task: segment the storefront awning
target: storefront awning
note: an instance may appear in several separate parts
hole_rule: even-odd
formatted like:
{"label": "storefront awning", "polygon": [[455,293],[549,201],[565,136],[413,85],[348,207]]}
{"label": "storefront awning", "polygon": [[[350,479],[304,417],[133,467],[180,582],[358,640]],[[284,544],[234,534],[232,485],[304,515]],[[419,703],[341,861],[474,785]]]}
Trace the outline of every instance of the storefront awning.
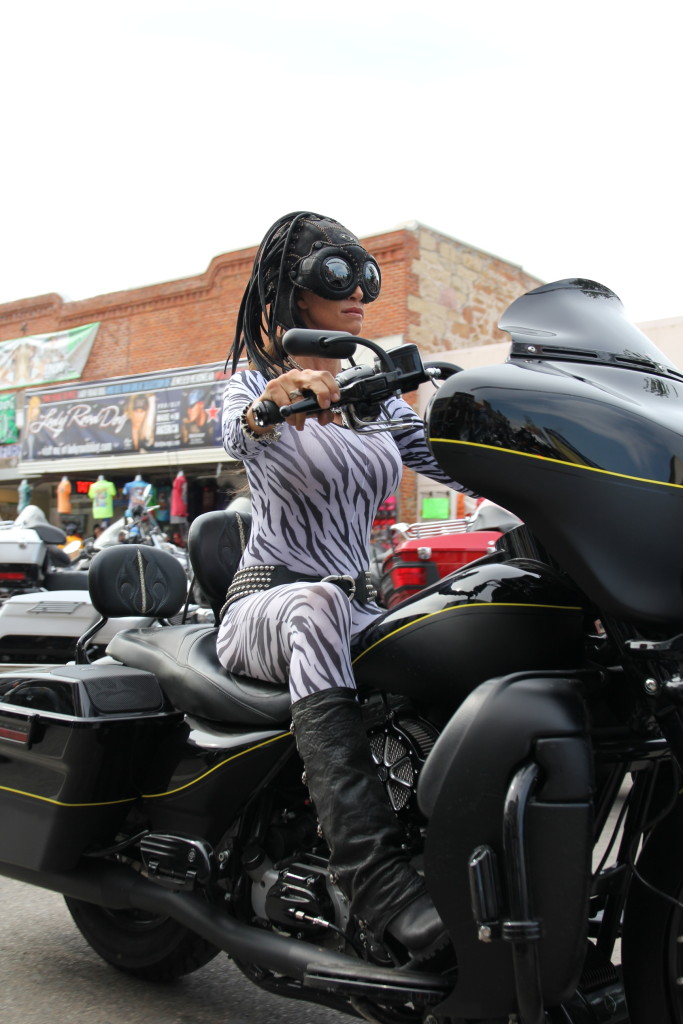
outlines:
{"label": "storefront awning", "polygon": [[219,465],[228,463],[238,465],[221,447],[212,446],[161,452],[139,452],[122,455],[83,457],[20,461],[16,466],[0,468],[0,481],[18,481],[25,478],[31,480],[51,474],[84,475],[103,473],[117,474],[132,470],[144,474],[146,470],[166,470],[174,477],[178,469],[201,465],[215,465],[217,470]]}

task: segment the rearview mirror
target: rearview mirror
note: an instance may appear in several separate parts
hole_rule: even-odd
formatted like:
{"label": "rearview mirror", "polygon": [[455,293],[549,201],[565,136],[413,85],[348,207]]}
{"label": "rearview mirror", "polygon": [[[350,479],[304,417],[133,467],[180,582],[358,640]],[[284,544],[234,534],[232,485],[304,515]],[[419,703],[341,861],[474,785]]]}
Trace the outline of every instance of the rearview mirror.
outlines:
{"label": "rearview mirror", "polygon": [[325,331],[302,328],[291,328],[284,335],[282,341],[285,352],[290,355],[297,356],[315,356],[332,359],[347,359],[354,356],[356,349],[356,343],[353,336],[348,332],[334,331]]}

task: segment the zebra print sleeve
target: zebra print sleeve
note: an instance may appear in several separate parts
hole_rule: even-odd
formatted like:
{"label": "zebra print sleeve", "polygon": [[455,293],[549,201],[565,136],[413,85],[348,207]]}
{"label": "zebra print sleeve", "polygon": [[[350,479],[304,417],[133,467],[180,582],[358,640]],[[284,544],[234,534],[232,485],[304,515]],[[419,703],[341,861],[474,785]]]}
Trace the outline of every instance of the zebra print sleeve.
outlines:
{"label": "zebra print sleeve", "polygon": [[225,449],[233,458],[243,461],[256,457],[269,445],[268,439],[256,440],[247,438],[243,433],[240,422],[240,416],[245,407],[261,395],[267,382],[257,371],[240,371],[232,376],[227,383],[224,394],[222,428],[222,438]]}

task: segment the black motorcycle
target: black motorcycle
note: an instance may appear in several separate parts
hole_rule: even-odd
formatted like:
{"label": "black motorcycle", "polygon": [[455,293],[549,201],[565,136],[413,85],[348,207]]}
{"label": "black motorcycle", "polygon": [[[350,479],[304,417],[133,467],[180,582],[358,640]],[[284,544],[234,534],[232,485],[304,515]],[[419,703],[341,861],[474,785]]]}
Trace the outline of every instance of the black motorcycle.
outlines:
{"label": "black motorcycle", "polygon": [[[453,373],[435,393],[426,419],[433,453],[449,475],[519,516],[524,524],[504,534],[494,551],[386,612],[364,635],[354,663],[373,757],[420,871],[451,936],[453,953],[417,966],[399,949],[381,945],[353,915],[331,872],[289,727],[289,695],[281,687],[227,674],[215,659],[215,626],[184,625],[119,631],[102,661],[85,665],[81,638],[76,664],[54,671],[26,670],[0,676],[0,874],[63,893],[78,928],[104,960],[141,978],[172,978],[196,969],[224,949],[257,986],[384,1024],[598,1024],[681,1024],[683,1020],[683,801],[679,798],[683,752],[683,399],[683,375],[624,316],[618,297],[595,281],[569,280],[540,287],[512,303],[500,323],[513,339],[506,364]],[[174,557],[152,547],[122,545],[97,554],[89,571],[92,600],[104,619],[134,612],[168,619],[185,600],[186,576]],[[353,366],[340,374],[340,404],[352,429],[374,429],[384,400],[434,377],[411,345],[388,354],[364,339],[295,330],[285,339],[291,353],[313,350],[347,358],[358,342],[376,351],[376,366]],[[203,514],[193,524],[188,541],[192,564],[217,614],[249,531],[247,510]],[[263,409],[263,422],[292,410]]]}

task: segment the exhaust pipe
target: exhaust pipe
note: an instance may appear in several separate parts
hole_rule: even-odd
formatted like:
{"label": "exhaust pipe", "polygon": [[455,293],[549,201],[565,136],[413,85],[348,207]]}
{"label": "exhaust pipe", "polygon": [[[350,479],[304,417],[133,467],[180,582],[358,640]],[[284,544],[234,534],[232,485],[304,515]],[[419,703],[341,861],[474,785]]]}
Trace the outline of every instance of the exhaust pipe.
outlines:
{"label": "exhaust pipe", "polygon": [[376,967],[352,957],[241,923],[195,895],[166,889],[119,865],[82,861],[77,870],[63,873],[40,872],[9,864],[0,864],[0,875],[100,906],[118,910],[141,909],[172,918],[231,956],[301,981],[309,987],[381,996],[386,1001],[404,1002],[412,997],[433,1004],[443,1000],[453,985],[440,975]]}

